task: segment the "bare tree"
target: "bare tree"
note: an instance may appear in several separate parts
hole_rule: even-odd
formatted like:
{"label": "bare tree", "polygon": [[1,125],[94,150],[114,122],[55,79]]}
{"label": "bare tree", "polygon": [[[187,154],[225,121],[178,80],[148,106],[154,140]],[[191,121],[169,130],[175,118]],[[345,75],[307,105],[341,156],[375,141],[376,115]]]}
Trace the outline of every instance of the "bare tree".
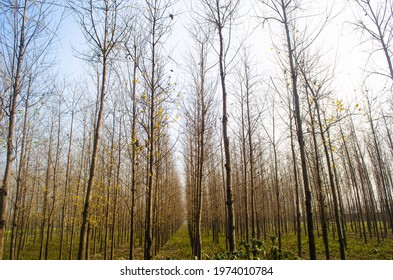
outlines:
{"label": "bare tree", "polygon": [[271,126],[272,124],[271,133],[264,124],[263,127],[266,133],[265,134],[272,148],[273,163],[272,172],[273,173],[272,178],[272,184],[274,187],[274,193],[276,201],[276,207],[275,211],[275,216],[276,234],[277,234],[279,250],[282,250],[282,234],[281,230],[282,214],[281,203],[282,199],[280,195],[280,190],[278,158],[278,147],[282,141],[282,138],[277,139],[277,133],[276,131],[278,126],[277,123],[277,118],[276,116],[277,112],[276,103],[276,99],[274,95],[271,96],[271,109],[270,116],[272,121]]}
{"label": "bare tree", "polygon": [[206,196],[206,186],[207,175],[206,161],[209,156],[211,139],[207,138],[212,134],[212,129],[214,123],[212,109],[214,102],[214,93],[216,89],[216,85],[208,79],[208,75],[213,67],[209,63],[209,58],[211,30],[204,30],[203,26],[195,19],[195,23],[189,28],[189,32],[193,41],[192,49],[190,50],[187,58],[189,66],[188,72],[190,77],[190,84],[187,91],[187,97],[183,103],[184,113],[186,121],[185,128],[187,137],[185,153],[186,157],[187,183],[187,210],[189,223],[188,224],[193,256],[198,259],[202,259],[202,242],[201,238],[202,214],[202,201],[204,196]]}
{"label": "bare tree", "polygon": [[357,16],[357,21],[353,23],[366,39],[366,40],[380,46],[376,50],[372,50],[370,57],[377,53],[382,52],[387,64],[387,69],[380,69],[370,73],[375,73],[389,78],[389,79],[393,80],[393,65],[392,61],[393,53],[393,0],[380,0],[376,1],[366,0],[353,0],[356,6],[360,9]]}
{"label": "bare tree", "polygon": [[[313,126],[317,124],[321,138],[328,172],[329,181],[333,198],[334,212],[340,247],[340,253],[341,259],[345,259],[345,246],[343,234],[343,229],[341,224],[340,217],[338,186],[336,183],[334,173],[333,155],[329,151],[329,126],[325,123],[323,123],[321,104],[321,96],[328,94],[325,92],[330,90],[328,88],[331,78],[327,73],[325,77],[320,77],[321,73],[317,74],[312,73],[315,71],[324,72],[322,71],[313,69],[316,65],[310,65],[310,61],[304,62],[303,63],[299,62],[299,70],[306,88],[306,94],[311,94],[311,100],[308,96],[309,104],[315,106],[315,113],[310,109],[310,118],[316,118],[316,120],[312,119],[311,125]],[[327,259],[329,257],[329,253],[327,241],[326,228],[323,228],[324,232],[324,240]],[[318,188],[321,196],[321,191],[320,187],[321,181],[317,179]],[[315,142],[315,129],[312,128],[314,137],[313,139]],[[320,197],[322,203],[321,207],[323,207],[324,199]],[[317,60],[314,56],[311,61],[315,62]],[[315,150],[316,156],[319,152]],[[321,213],[325,213],[324,212],[321,208]],[[308,67],[304,64],[309,64]]]}
{"label": "bare tree", "polygon": [[229,62],[228,55],[230,50],[234,21],[240,4],[240,0],[200,0],[205,10],[204,16],[207,21],[214,26],[218,34],[218,49],[216,49],[219,68],[221,90],[222,92],[222,125],[225,161],[225,186],[226,194],[227,216],[227,237],[229,244],[229,249],[231,252],[236,251],[235,225],[233,193],[231,179],[231,167],[230,146],[228,130],[228,106],[227,101],[228,97],[227,82],[228,66]]}
{"label": "bare tree", "polygon": [[167,95],[168,89],[163,85],[165,60],[161,57],[162,45],[171,30],[173,15],[171,9],[176,1],[170,0],[161,1],[155,0],[145,0],[145,11],[144,16],[146,20],[146,30],[148,38],[146,42],[146,49],[147,57],[141,61],[140,69],[146,85],[147,96],[145,96],[148,118],[147,123],[144,127],[147,134],[147,166],[145,214],[145,218],[144,259],[152,259],[153,225],[153,193],[154,183],[158,176],[155,172],[157,160],[156,157],[159,151],[156,146],[157,142],[160,137],[160,118],[162,118],[163,109],[159,106],[165,99]]}
{"label": "bare tree", "polygon": [[0,190],[0,259],[3,257],[4,237],[7,209],[7,198],[11,177],[11,165],[15,158],[14,151],[15,153],[15,126],[17,115],[19,100],[26,83],[27,78],[36,66],[47,59],[48,51],[53,42],[57,27],[53,24],[50,12],[54,12],[51,1],[39,1],[19,0],[17,1],[2,1],[0,5],[2,11],[2,15],[0,20],[2,27],[2,32],[0,35],[0,54],[4,63],[7,84],[3,86],[4,96],[2,92],[1,101],[2,108],[0,115],[6,115],[8,119],[7,126],[7,144],[6,161],[3,180]]}
{"label": "bare tree", "polygon": [[281,25],[284,31],[285,42],[288,70],[290,77],[290,83],[294,106],[294,114],[301,161],[303,183],[305,191],[306,201],[307,226],[309,245],[310,259],[316,259],[316,249],[314,231],[311,190],[308,173],[306,151],[304,135],[302,122],[300,100],[299,94],[297,61],[296,60],[298,50],[297,47],[298,42],[295,40],[292,32],[296,27],[296,12],[300,9],[300,5],[299,1],[285,0],[276,1],[270,0],[261,0],[262,5],[270,10],[274,14],[262,18],[263,22],[274,21]]}
{"label": "bare tree", "polygon": [[121,17],[121,13],[126,13],[126,1],[120,0],[93,0],[86,2],[81,0],[71,1],[70,5],[87,41],[90,49],[90,53],[84,55],[84,58],[100,65],[100,83],[98,87],[99,92],[98,97],[98,109],[94,132],[93,148],[86,194],[83,211],[78,255],[78,259],[83,259],[88,258],[88,252],[86,249],[88,229],[89,223],[90,209],[99,144],[102,124],[105,112],[105,103],[107,92],[108,75],[113,57],[118,53],[120,45],[124,44],[125,39],[128,31],[130,18]]}
{"label": "bare tree", "polygon": [[144,34],[139,32],[136,30],[143,26],[140,22],[136,21],[133,27],[132,37],[129,40],[129,44],[132,44],[132,47],[127,44],[126,45],[127,56],[132,59],[132,69],[130,66],[130,61],[127,59],[127,70],[128,78],[131,82],[128,83],[131,96],[132,107],[131,110],[131,139],[132,143],[131,150],[129,150],[129,155],[131,159],[131,205],[130,214],[131,218],[130,225],[130,250],[129,259],[134,259],[135,223],[135,198],[137,182],[137,175],[136,177],[139,149],[139,142],[137,134],[138,108],[137,107],[138,103],[137,99],[138,85],[139,69],[144,47]]}
{"label": "bare tree", "polygon": [[244,196],[243,200],[245,213],[242,222],[245,228],[246,242],[249,242],[249,229],[251,221],[251,239],[255,238],[255,180],[255,158],[254,154],[255,146],[254,140],[256,132],[258,131],[262,113],[264,112],[263,104],[258,106],[256,95],[257,94],[258,76],[256,73],[256,63],[251,60],[251,48],[244,48],[241,58],[236,71],[237,77],[236,81],[238,85],[238,90],[234,93],[240,107],[240,116],[237,117],[239,124],[239,138],[242,157],[243,187],[244,187],[242,192]]}

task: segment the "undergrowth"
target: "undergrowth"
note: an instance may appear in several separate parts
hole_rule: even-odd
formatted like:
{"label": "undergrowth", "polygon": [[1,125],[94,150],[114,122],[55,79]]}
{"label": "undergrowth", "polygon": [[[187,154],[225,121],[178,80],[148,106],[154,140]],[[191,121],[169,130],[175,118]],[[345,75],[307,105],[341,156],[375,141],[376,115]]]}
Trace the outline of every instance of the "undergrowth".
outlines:
{"label": "undergrowth", "polygon": [[272,260],[293,260],[298,259],[293,252],[281,249],[279,247],[277,244],[277,239],[274,235],[270,239],[270,245],[265,242],[257,239],[252,239],[249,243],[242,241],[239,245],[238,250],[231,252],[226,251],[214,254],[213,256],[206,255],[206,259],[213,260],[259,260],[263,259]]}

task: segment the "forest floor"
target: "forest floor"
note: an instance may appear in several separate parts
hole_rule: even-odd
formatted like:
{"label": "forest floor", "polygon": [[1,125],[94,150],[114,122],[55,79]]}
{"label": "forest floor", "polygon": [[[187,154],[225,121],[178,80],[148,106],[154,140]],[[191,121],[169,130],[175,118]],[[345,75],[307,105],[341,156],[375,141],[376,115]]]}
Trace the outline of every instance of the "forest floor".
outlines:
{"label": "forest floor", "polygon": [[[381,240],[379,245],[376,238],[370,239],[365,243],[363,239],[352,233],[347,233],[347,246],[345,252],[347,260],[393,260],[393,238],[390,236]],[[297,253],[297,238],[295,234],[289,234],[283,237],[282,245],[284,249],[292,252]],[[340,260],[340,249],[338,239],[330,235],[329,236],[329,243],[330,259],[335,260]],[[316,237],[316,241],[317,259],[322,260],[326,259],[322,235]],[[307,259],[309,254],[308,241],[307,236],[302,235],[302,246],[303,258]]]}
{"label": "forest floor", "polygon": [[[360,238],[354,234],[347,233],[347,243],[346,258],[350,260],[393,260],[393,241],[392,237],[381,239],[379,245],[376,238],[367,241],[367,244]],[[154,258],[160,260],[172,259],[187,260],[192,259],[192,255],[187,226],[183,225],[179,230],[164,246]],[[225,252],[225,236],[220,236],[220,244],[213,243],[211,235],[204,234],[202,241],[203,259],[214,259],[216,255]],[[282,241],[283,250],[290,252],[298,259],[302,259],[297,256],[297,238],[294,233],[283,236]],[[338,240],[333,238],[333,236],[329,236],[329,246],[331,259],[340,259],[339,245]],[[322,236],[316,236],[317,257],[321,260],[325,259],[325,254]],[[307,238],[304,234],[302,237],[302,251],[304,260],[308,258],[308,245]],[[270,250],[273,246],[278,245],[268,238],[264,243],[266,249]]]}
{"label": "forest floor", "polygon": [[[156,260],[188,260],[192,259],[192,252],[190,244],[190,239],[188,233],[187,225],[185,223],[170,239],[161,249],[158,253],[154,258]],[[203,253],[205,258],[209,256],[209,255],[214,256],[215,253],[219,252],[224,251],[225,247],[225,238],[223,235],[220,239],[220,244],[223,244],[224,248],[219,245],[214,243],[209,236],[205,235],[202,241]],[[129,253],[129,244],[125,244],[116,249],[114,253],[114,259],[120,260],[124,259],[128,259]],[[136,247],[134,259],[143,259],[143,247]],[[103,259],[103,254],[99,253],[91,257],[91,259],[99,260]]]}
{"label": "forest floor", "polygon": [[[347,243],[346,258],[352,260],[393,260],[393,239],[390,235],[382,240],[378,243],[376,238],[368,239],[367,243],[357,235],[347,232]],[[156,260],[188,260],[193,259],[187,225],[185,223],[170,239],[161,249],[154,258]],[[220,234],[219,244],[213,242],[211,234],[204,232],[202,235],[202,253],[203,259],[214,259],[221,258],[225,252],[225,236]],[[302,238],[302,258],[297,257],[297,237],[293,232],[283,236],[282,241],[282,248],[291,256],[296,259],[308,259],[308,245],[307,238],[303,231]],[[20,259],[27,260],[31,260],[38,259],[40,250],[39,241],[34,244],[31,239],[20,255]],[[124,244],[114,250],[113,260],[125,260],[129,258],[129,244]],[[340,259],[339,245],[338,240],[329,235],[329,246],[331,259]],[[57,238],[54,237],[49,246],[49,250],[48,259],[59,259],[59,246]],[[316,235],[317,258],[321,260],[325,259],[324,247],[323,243],[322,236]],[[263,242],[263,246],[268,253],[272,247],[277,246],[276,242],[272,244],[272,239],[268,236]],[[143,259],[143,246],[139,246],[135,248],[135,259]],[[104,259],[102,252],[89,257],[93,260],[101,260]],[[78,245],[74,244],[73,249],[73,260],[77,255]],[[68,259],[69,248],[65,248],[64,254],[62,259]],[[8,259],[9,246],[6,246],[4,259]],[[244,245],[243,247],[238,244],[238,250],[244,250]],[[9,245],[7,240],[5,244]]]}
{"label": "forest floor", "polygon": [[[352,260],[393,260],[393,240],[391,237],[383,239],[379,245],[376,239],[368,240],[367,244],[364,243],[364,240],[348,232],[347,243],[346,258]],[[153,258],[156,260],[188,260],[193,259],[188,232],[186,224],[181,227],[161,249],[158,254]],[[221,234],[219,244],[214,243],[211,234],[204,233],[202,241],[202,250],[203,259],[214,259],[219,255],[225,252],[225,236]],[[295,259],[302,259],[297,256],[297,239],[294,233],[283,236],[282,241],[283,250],[291,253]],[[339,243],[330,235],[329,242],[329,246],[331,259],[340,259]],[[316,236],[317,257],[321,260],[325,259],[324,247],[323,243],[322,236]],[[127,259],[128,253],[128,245],[127,247],[119,248],[115,251],[115,259]],[[302,250],[304,259],[308,259],[308,244],[306,236],[302,234]],[[267,251],[277,245],[268,238],[264,241],[264,245]],[[143,253],[142,248],[137,248],[135,258],[139,259],[143,258]],[[96,259],[102,259],[102,255],[96,255]]]}
{"label": "forest floor", "polygon": [[[177,259],[184,260],[188,260],[193,259],[192,255],[192,251],[190,243],[190,237],[189,237],[187,225],[185,223],[177,232],[163,247],[154,259],[160,260]],[[218,244],[214,243],[211,236],[205,234],[202,240],[203,258],[210,258],[217,253],[225,250],[225,237],[220,235],[220,243]]]}

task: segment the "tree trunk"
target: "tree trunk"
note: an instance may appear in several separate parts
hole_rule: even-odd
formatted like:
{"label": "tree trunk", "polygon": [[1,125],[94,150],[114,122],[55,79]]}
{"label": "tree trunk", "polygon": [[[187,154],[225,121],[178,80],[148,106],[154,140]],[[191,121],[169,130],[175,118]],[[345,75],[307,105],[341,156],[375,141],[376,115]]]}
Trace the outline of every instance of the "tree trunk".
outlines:
{"label": "tree trunk", "polygon": [[294,179],[295,183],[296,207],[296,222],[297,238],[297,242],[298,256],[302,258],[301,229],[301,222],[300,201],[300,194],[298,177],[297,162],[296,158],[294,142],[293,127],[293,122],[292,109],[290,104],[289,106],[290,130],[290,136],[291,150]]}
{"label": "tree trunk", "polygon": [[[309,97],[308,90],[306,89],[309,112],[310,116],[311,124],[310,124],[312,132],[311,134],[312,136],[314,147],[315,174],[316,177],[315,182],[317,186],[319,197],[320,212],[322,231],[323,240],[324,244],[326,259],[329,260],[330,256],[328,236],[328,232],[326,219],[325,208],[325,196],[323,192],[321,175],[320,172],[320,159],[316,137],[314,115],[311,107],[312,103]],[[316,99],[312,102],[319,102]]]}
{"label": "tree trunk", "polygon": [[[228,233],[227,237],[229,244],[229,251],[232,252],[236,251],[235,223],[234,214],[233,198],[231,180],[231,168],[230,151],[228,131],[228,121],[227,104],[227,100],[226,79],[225,81],[226,74],[224,52],[224,43],[222,26],[220,25],[218,27],[220,49],[219,52],[219,61],[220,77],[222,93],[223,117],[222,116],[223,132],[224,151],[225,157],[225,171],[226,175],[225,186],[226,192],[227,218],[227,223]],[[220,7],[217,6],[217,14],[219,25],[221,22]]]}
{"label": "tree trunk", "polygon": [[345,247],[343,235],[343,231],[340,220],[340,214],[338,198],[337,191],[337,187],[334,180],[334,176],[332,168],[331,159],[328,148],[328,141],[325,136],[325,132],[323,127],[319,105],[317,100],[315,100],[316,110],[318,123],[322,140],[322,142],[325,154],[327,168],[328,170],[328,175],[332,193],[333,199],[333,204],[335,217],[335,221],[339,240],[340,250],[340,256],[342,260],[345,260]]}
{"label": "tree trunk", "polygon": [[17,43],[18,47],[18,50],[13,50],[18,54],[15,54],[17,61],[16,70],[12,87],[12,91],[9,115],[9,120],[7,136],[7,145],[6,160],[3,179],[2,186],[0,189],[0,261],[3,257],[4,247],[5,231],[7,212],[7,197],[11,174],[11,166],[14,159],[13,151],[14,149],[14,143],[15,120],[17,109],[18,98],[21,90],[22,82],[22,67],[25,51],[25,26],[27,18],[28,0],[25,0],[23,8],[23,16],[20,31],[20,37]]}
{"label": "tree trunk", "polygon": [[102,123],[104,115],[104,106],[106,93],[107,73],[107,59],[104,55],[102,63],[102,79],[99,104],[98,117],[94,133],[92,158],[90,166],[89,176],[84,205],[82,216],[82,222],[81,226],[80,235],[78,255],[78,259],[81,260],[88,258],[89,253],[86,249],[88,234],[88,228],[90,221],[90,206],[91,202],[94,179],[97,158],[99,146],[99,142],[101,130]]}
{"label": "tree trunk", "polygon": [[136,137],[136,129],[137,117],[136,113],[137,108],[136,93],[136,80],[137,78],[136,73],[138,65],[137,52],[137,46],[138,45],[134,44],[134,57],[132,83],[132,90],[131,88],[132,96],[131,95],[132,103],[132,113],[131,136],[132,145],[131,160],[131,199],[130,222],[130,239],[129,251],[130,249],[129,258],[130,260],[134,259],[134,253],[135,231],[135,197],[137,162],[137,157],[138,141]]}
{"label": "tree trunk", "polygon": [[51,123],[50,135],[48,144],[47,163],[46,172],[45,185],[43,193],[44,197],[43,204],[43,215],[41,227],[40,232],[40,248],[39,259],[42,260],[45,252],[44,251],[44,244],[45,246],[44,240],[45,234],[44,234],[47,221],[48,198],[49,193],[50,177],[50,167],[52,163],[53,133],[54,123],[53,119]]}
{"label": "tree trunk", "polygon": [[284,2],[284,0],[281,0],[281,5],[282,11],[284,18],[284,25],[286,37],[287,46],[288,50],[288,56],[290,68],[291,80],[292,88],[292,92],[294,100],[295,110],[295,117],[297,129],[297,134],[299,146],[301,161],[303,180],[303,185],[304,185],[306,201],[307,229],[309,244],[310,259],[315,260],[316,258],[316,249],[314,231],[312,208],[312,199],[310,186],[308,178],[308,175],[306,159],[304,138],[302,126],[301,114],[299,97],[297,85],[297,72],[294,61],[294,51],[292,47],[289,24],[287,18],[287,6]]}
{"label": "tree trunk", "polygon": [[61,213],[61,220],[60,231],[61,229],[60,238],[59,259],[60,260],[62,260],[63,256],[64,235],[65,219],[66,213],[67,203],[71,203],[71,199],[67,201],[68,196],[70,192],[70,184],[71,162],[71,155],[73,138],[73,134],[74,114],[75,114],[74,110],[72,110],[71,115],[69,138],[68,146],[67,159],[66,169],[65,180],[64,189],[65,187],[64,194],[64,198]]}

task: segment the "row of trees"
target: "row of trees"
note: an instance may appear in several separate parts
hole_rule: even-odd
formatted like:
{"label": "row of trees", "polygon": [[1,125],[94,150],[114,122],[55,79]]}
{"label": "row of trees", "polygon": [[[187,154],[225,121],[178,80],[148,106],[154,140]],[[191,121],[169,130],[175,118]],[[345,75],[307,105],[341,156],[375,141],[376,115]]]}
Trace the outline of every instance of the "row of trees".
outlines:
{"label": "row of trees", "polygon": [[[271,30],[272,35],[279,75],[269,75],[258,73],[259,66],[250,58],[253,53],[250,48],[231,46],[239,18],[240,10],[237,1],[201,1],[198,22],[191,35],[194,40],[193,56],[188,59],[190,68],[189,98],[185,107],[185,137],[187,212],[193,255],[201,259],[201,231],[212,232],[213,241],[219,243],[219,232],[225,233],[228,251],[235,251],[232,238],[250,243],[253,239],[266,239],[272,235],[277,237],[279,250],[283,249],[282,236],[295,233],[297,237],[297,255],[303,256],[302,241],[303,229],[309,245],[308,252],[310,259],[317,259],[316,238],[323,237],[325,259],[331,259],[331,237],[339,243],[340,259],[345,259],[349,236],[355,235],[365,240],[387,238],[392,230],[391,131],[391,91],[392,81],[390,73],[392,29],[391,0],[373,4],[368,1],[353,1],[350,6],[359,11],[359,18],[352,26],[362,32],[364,42],[378,46],[370,54],[379,64],[367,63],[365,72],[368,78],[360,87],[362,94],[346,104],[334,90],[336,73],[324,56],[320,39],[337,16],[331,7],[313,16],[304,12],[314,7],[301,5],[300,1],[257,1],[259,23]],[[225,151],[229,141],[225,129],[228,115],[232,117],[232,149]],[[231,80],[229,90],[233,97],[230,108],[226,108],[226,80]],[[221,118],[213,105],[224,101]],[[377,112],[381,100],[389,102]],[[219,119],[222,123],[223,131],[218,133]],[[216,86],[222,90],[222,100],[217,91]],[[210,74],[216,70],[221,78]],[[382,87],[376,86],[375,81],[381,81]],[[228,196],[228,189],[233,191],[233,196]],[[235,214],[231,218],[231,206]],[[370,87],[376,88],[372,93]]]}
{"label": "row of trees", "polygon": [[62,82],[48,75],[53,68],[48,54],[54,42],[58,22],[50,22],[50,15],[57,15],[61,12],[58,5],[49,1],[2,1],[2,24],[6,27],[2,36],[2,115],[9,117],[1,120],[9,132],[1,137],[6,148],[5,159],[6,166],[1,195],[1,241],[8,241],[9,247],[1,244],[0,255],[14,259],[23,258],[28,244],[39,245],[37,255],[29,258],[88,259],[91,254],[102,253],[104,259],[113,259],[115,247],[129,244],[129,258],[143,258],[134,249],[144,244],[144,258],[150,259],[181,225],[183,221],[181,189],[174,150],[174,141],[168,132],[171,123],[169,103],[173,102],[173,87],[164,70],[168,62],[164,55],[163,46],[172,24],[168,14],[173,3],[169,1],[147,1],[131,7],[127,1],[70,1],[65,11],[71,11],[85,38],[87,49],[78,51],[78,56],[87,62],[91,70],[84,80]]}
{"label": "row of trees", "polygon": [[[245,9],[238,0],[201,0],[193,3],[187,18],[188,52],[179,57],[169,51],[169,38],[173,24],[179,17],[174,0],[147,0],[134,3],[123,0],[68,1],[65,6],[49,1],[1,1],[0,72],[1,164],[4,173],[0,193],[0,256],[12,259],[29,258],[87,259],[100,253],[105,260],[121,257],[152,259],[186,218],[193,256],[202,260],[202,236],[207,232],[217,244],[225,234],[227,251],[234,252],[239,242],[276,236],[281,250],[283,234],[297,234],[298,256],[304,256],[301,237],[307,236],[309,258],[316,259],[316,238],[322,236],[326,259],[331,258],[331,237],[338,241],[342,260],[352,233],[364,240],[386,238],[393,230],[393,190],[391,157],[393,156],[391,87],[392,83],[392,1],[353,1],[350,5],[359,11],[353,25],[374,48],[366,66],[367,79],[361,86],[362,94],[349,102],[337,97],[333,84],[338,76],[322,54],[321,38],[335,17],[329,8],[313,17],[308,13],[316,2],[306,7],[293,0],[259,0],[248,13],[257,13],[258,23],[271,33],[276,69],[270,74],[261,74],[261,65],[254,59],[257,46],[245,47],[257,33],[247,36],[244,26],[252,23],[241,16]],[[55,66],[52,54],[59,35],[62,9],[75,18],[86,41],[86,48],[76,53],[89,66],[84,76],[75,81],[51,75]],[[127,256],[115,256],[118,247],[127,247]],[[173,68],[173,59],[185,67]]]}

